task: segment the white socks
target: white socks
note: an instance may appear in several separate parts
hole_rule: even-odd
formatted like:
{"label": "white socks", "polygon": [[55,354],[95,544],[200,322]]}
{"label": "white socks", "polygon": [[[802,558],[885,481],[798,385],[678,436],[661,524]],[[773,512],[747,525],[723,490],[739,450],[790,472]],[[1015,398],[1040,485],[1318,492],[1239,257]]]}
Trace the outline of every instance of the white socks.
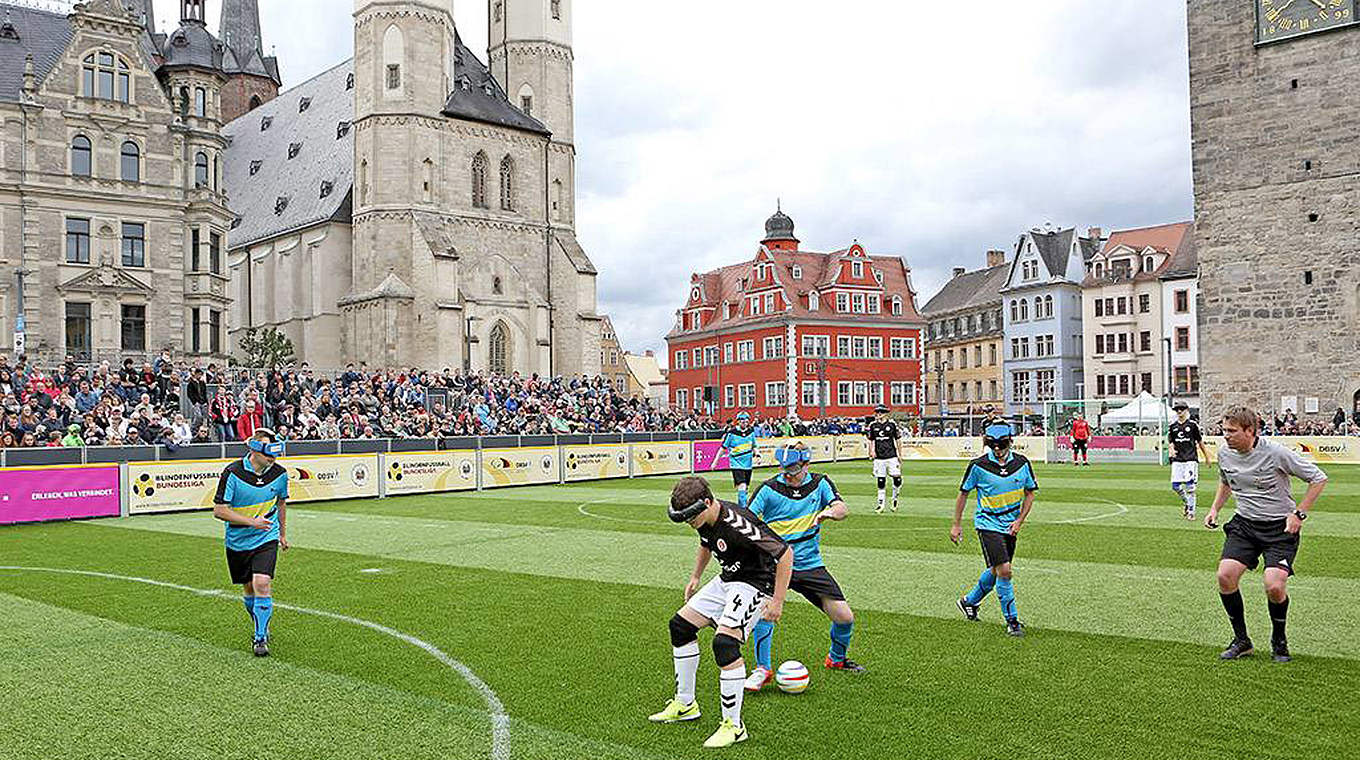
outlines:
{"label": "white socks", "polygon": [[720,671],[720,686],[723,717],[732,721],[735,726],[742,726],[741,711],[746,675],[744,666]]}
{"label": "white socks", "polygon": [[676,677],[676,700],[686,705],[693,703],[695,699],[697,673],[700,660],[700,651],[698,641],[696,640],[680,647],[673,647],[673,658]]}
{"label": "white socks", "polygon": [[885,504],[885,492],[883,489],[879,489],[877,493],[877,505],[880,510]]}

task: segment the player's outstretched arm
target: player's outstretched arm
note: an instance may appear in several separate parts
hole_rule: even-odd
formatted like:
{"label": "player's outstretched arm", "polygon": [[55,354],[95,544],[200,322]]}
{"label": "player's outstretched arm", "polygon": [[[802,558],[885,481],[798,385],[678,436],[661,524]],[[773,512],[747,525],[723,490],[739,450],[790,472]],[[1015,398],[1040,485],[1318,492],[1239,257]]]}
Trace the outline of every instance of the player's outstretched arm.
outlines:
{"label": "player's outstretched arm", "polygon": [[701,545],[698,550],[694,570],[684,590],[684,598],[686,602],[696,593],[702,580],[702,575],[710,560],[711,556],[711,550]]}
{"label": "player's outstretched arm", "polygon": [[1214,500],[1205,519],[1205,528],[1214,529],[1218,527],[1217,518],[1219,512],[1226,502],[1231,492],[1231,489],[1228,483],[1220,481],[1215,496]]}

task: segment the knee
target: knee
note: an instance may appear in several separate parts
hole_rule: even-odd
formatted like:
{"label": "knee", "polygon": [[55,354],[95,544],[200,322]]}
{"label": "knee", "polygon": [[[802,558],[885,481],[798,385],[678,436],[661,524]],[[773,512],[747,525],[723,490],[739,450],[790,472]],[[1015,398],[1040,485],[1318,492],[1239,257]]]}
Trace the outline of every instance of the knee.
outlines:
{"label": "knee", "polygon": [[877,477],[877,486],[880,491],[885,487],[886,479],[883,477]]}
{"label": "knee", "polygon": [[1005,563],[996,567],[994,571],[995,576],[1000,580],[1004,580],[1008,581],[1012,579],[1012,568],[1010,563]]}
{"label": "knee", "polygon": [[683,646],[697,640],[698,627],[677,613],[669,621],[669,631],[672,644],[675,647]]}
{"label": "knee", "polygon": [[713,639],[712,646],[716,662],[720,668],[727,669],[732,665],[742,659],[741,648],[741,641],[725,633],[719,633]]}
{"label": "knee", "polygon": [[1238,575],[1230,570],[1222,568],[1220,568],[1217,574],[1217,579],[1221,590],[1229,593],[1237,589]]}
{"label": "knee", "polygon": [[1265,588],[1267,595],[1272,602],[1278,603],[1284,601],[1287,597],[1287,581],[1284,579],[1268,579],[1265,584]]}
{"label": "knee", "polygon": [[898,487],[901,485],[902,479],[900,475],[893,475],[893,481],[894,487]]}
{"label": "knee", "polygon": [[251,585],[256,596],[272,596],[272,579],[268,576],[256,574],[253,578]]}
{"label": "knee", "polygon": [[855,621],[855,617],[852,610],[846,605],[842,604],[832,610],[830,617],[833,623],[845,625],[853,625]]}

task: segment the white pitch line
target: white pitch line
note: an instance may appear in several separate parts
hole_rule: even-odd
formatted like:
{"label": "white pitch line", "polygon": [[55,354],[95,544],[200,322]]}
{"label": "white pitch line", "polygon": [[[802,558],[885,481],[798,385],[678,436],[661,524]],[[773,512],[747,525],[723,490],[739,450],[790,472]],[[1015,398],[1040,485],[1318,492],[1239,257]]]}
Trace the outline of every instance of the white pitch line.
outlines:
{"label": "white pitch line", "polygon": [[1114,517],[1128,513],[1129,509],[1124,505],[1118,502],[1102,499],[1105,503],[1118,507],[1116,511],[1104,513],[1092,516],[1051,521],[1056,524],[1074,524],[1094,521],[1111,517]]}
{"label": "white pitch line", "polygon": [[[483,697],[489,711],[492,725],[492,740],[491,757],[495,760],[510,760],[509,718],[500,699],[490,687],[467,666],[428,642],[379,623],[331,612],[275,602],[276,608],[335,620],[370,629],[412,645],[424,651],[458,674]],[[41,572],[91,577],[132,582],[183,591],[201,596],[214,597],[235,601],[235,595],[219,589],[200,589],[164,581],[92,571],[55,568],[12,566],[0,566],[0,571]]]}
{"label": "white pitch line", "polygon": [[606,503],[613,501],[613,498],[602,498],[587,501],[578,505],[577,510],[579,513],[585,516],[608,521],[623,523],[649,525],[655,525],[659,523],[651,521],[612,517],[593,513],[587,510],[586,505]]}

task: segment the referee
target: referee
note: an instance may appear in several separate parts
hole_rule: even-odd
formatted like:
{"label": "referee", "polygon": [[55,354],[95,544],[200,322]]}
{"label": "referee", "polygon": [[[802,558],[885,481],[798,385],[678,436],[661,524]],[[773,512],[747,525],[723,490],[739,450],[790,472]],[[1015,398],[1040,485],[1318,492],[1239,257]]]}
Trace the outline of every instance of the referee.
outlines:
{"label": "referee", "polygon": [[[1314,464],[1281,445],[1258,435],[1259,417],[1255,411],[1242,407],[1229,410],[1223,417],[1223,432],[1226,444],[1219,449],[1220,484],[1204,524],[1210,529],[1217,528],[1217,515],[1231,493],[1236,499],[1236,515],[1223,527],[1225,538],[1217,574],[1222,602],[1234,631],[1234,639],[1220,657],[1231,661],[1255,652],[1247,631],[1239,583],[1243,574],[1265,558],[1264,581],[1272,627],[1272,651],[1275,662],[1288,662],[1290,658],[1286,636],[1286,623],[1289,601],[1286,584],[1293,572],[1300,539],[1300,529],[1327,483],[1327,475]],[[1309,483],[1303,500],[1296,505],[1290,492],[1290,475]]]}
{"label": "referee", "polygon": [[274,432],[266,428],[257,428],[247,442],[248,450],[246,456],[231,463],[221,474],[214,500],[214,516],[225,523],[226,558],[232,583],[243,585],[243,603],[253,622],[252,651],[258,657],[268,656],[268,631],[273,608],[272,585],[279,548],[287,550],[286,527],[286,503],[288,496],[288,477],[285,469],[275,461],[285,449]]}

